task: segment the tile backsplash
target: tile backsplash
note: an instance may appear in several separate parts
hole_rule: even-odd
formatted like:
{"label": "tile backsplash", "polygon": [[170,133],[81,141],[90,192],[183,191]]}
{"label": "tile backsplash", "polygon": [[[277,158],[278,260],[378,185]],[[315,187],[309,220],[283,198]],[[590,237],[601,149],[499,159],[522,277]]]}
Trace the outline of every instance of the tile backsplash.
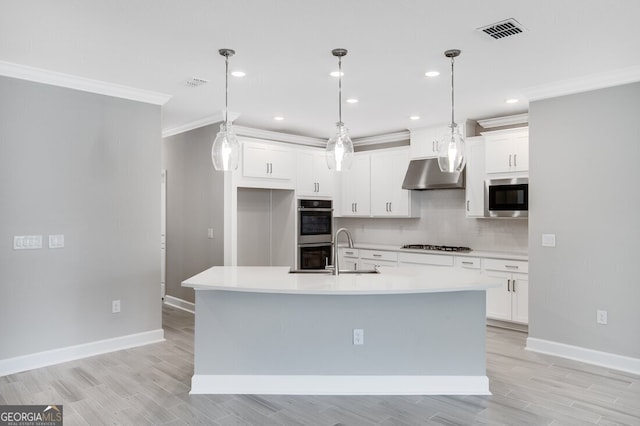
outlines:
{"label": "tile backsplash", "polygon": [[470,247],[477,250],[528,252],[528,219],[479,219],[465,218],[465,190],[446,190],[413,191],[412,196],[420,198],[420,217],[408,219],[366,218],[336,218],[336,225],[350,230],[356,242],[398,245],[413,243],[423,243]]}

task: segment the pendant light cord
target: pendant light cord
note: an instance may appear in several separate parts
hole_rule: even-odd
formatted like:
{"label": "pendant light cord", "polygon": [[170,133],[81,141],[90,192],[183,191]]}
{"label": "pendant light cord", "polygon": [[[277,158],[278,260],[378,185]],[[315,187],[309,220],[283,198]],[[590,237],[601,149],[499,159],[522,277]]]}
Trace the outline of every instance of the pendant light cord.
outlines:
{"label": "pendant light cord", "polygon": [[225,115],[224,117],[225,127],[228,127],[228,79],[229,71],[228,73],[229,65],[229,53],[225,54]]}
{"label": "pendant light cord", "polygon": [[342,57],[340,55],[339,57],[338,63],[339,67],[338,75],[339,77],[339,125],[342,125],[341,111],[342,107],[342,88],[341,79],[342,75],[341,66],[341,61]]}
{"label": "pendant light cord", "polygon": [[451,60],[451,123],[452,133],[454,128],[455,123],[454,118],[454,58],[452,55]]}

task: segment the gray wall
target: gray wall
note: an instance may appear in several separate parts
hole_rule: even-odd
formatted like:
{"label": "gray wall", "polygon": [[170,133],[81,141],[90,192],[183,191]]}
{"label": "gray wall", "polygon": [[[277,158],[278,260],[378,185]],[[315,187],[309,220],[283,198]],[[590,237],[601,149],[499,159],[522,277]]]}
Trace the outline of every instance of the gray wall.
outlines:
{"label": "gray wall", "polygon": [[[8,358],[161,328],[159,246],[160,128],[161,110],[158,106],[8,78],[0,77],[0,343],[0,360]],[[13,235],[43,235],[43,248],[38,250],[13,250]],[[65,249],[48,249],[47,243],[49,234],[65,234]],[[112,299],[121,299],[122,313],[111,314]]]}
{"label": "gray wall", "polygon": [[[166,294],[187,301],[194,302],[193,289],[180,287],[182,281],[214,265],[223,265],[224,236],[223,227],[224,217],[223,172],[214,171],[211,159],[211,147],[219,126],[216,124],[203,127],[163,139],[163,166],[167,171],[167,189]],[[209,240],[207,232],[208,228],[214,228],[214,238]]]}
{"label": "gray wall", "polygon": [[344,226],[350,229],[356,243],[378,243],[398,245],[409,243],[421,243],[466,246],[476,250],[494,250],[516,252],[527,252],[528,242],[527,219],[467,219],[465,212],[465,190],[445,190],[413,191],[412,196],[420,198],[420,217],[409,219],[380,219],[336,218],[336,226]]}
{"label": "gray wall", "polygon": [[[636,130],[640,109],[640,82],[596,91],[534,102],[530,106],[530,236],[529,240],[530,272],[530,316],[529,333],[531,337],[632,357],[640,358],[640,280],[638,272],[638,243],[640,239],[640,225],[638,220],[640,209],[640,138]],[[540,247],[541,233],[556,233],[557,248]],[[597,325],[596,314],[597,309],[608,310],[608,325]]]}

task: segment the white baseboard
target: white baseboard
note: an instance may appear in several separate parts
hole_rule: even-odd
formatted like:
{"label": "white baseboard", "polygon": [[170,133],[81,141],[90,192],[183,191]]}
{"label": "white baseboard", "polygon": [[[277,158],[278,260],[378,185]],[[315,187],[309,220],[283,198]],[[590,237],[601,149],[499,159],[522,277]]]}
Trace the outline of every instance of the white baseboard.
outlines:
{"label": "white baseboard", "polygon": [[164,341],[164,329],[158,329],[149,331],[72,346],[6,359],[0,361],[0,377],[7,375],[79,359],[125,349]]}
{"label": "white baseboard", "polygon": [[640,359],[628,357],[571,345],[540,339],[528,337],[527,340],[526,350],[560,357],[591,364],[640,375]]}
{"label": "white baseboard", "polygon": [[295,395],[491,395],[489,388],[489,381],[487,376],[404,376],[382,375],[378,376],[366,375],[332,375],[328,376],[310,375],[193,375],[192,380],[191,394],[272,394]]}
{"label": "white baseboard", "polygon": [[175,308],[183,310],[191,313],[195,313],[195,304],[169,295],[165,295],[164,303]]}

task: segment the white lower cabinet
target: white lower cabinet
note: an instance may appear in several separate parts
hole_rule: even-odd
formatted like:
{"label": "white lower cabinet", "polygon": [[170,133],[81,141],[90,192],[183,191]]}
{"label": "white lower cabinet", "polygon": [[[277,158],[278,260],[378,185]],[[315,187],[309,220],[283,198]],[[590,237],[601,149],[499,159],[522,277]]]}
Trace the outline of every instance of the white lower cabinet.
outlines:
{"label": "white lower cabinet", "polygon": [[370,270],[382,266],[398,267],[398,253],[390,251],[386,251],[370,250],[360,249],[359,254],[358,270]]}
{"label": "white lower cabinet", "polygon": [[429,270],[439,270],[442,268],[451,268],[454,264],[454,255],[436,255],[425,253],[426,254],[416,253],[398,253],[398,265],[401,267],[405,267],[414,269]]}
{"label": "white lower cabinet", "polygon": [[528,324],[528,263],[523,261],[512,261],[496,259],[484,259],[484,272],[485,276],[499,280],[502,285],[500,287],[487,290],[487,297],[486,301],[487,311],[487,318]]}
{"label": "white lower cabinet", "polygon": [[359,250],[350,248],[341,247],[339,250],[339,264],[340,270],[358,270],[359,254]]}

